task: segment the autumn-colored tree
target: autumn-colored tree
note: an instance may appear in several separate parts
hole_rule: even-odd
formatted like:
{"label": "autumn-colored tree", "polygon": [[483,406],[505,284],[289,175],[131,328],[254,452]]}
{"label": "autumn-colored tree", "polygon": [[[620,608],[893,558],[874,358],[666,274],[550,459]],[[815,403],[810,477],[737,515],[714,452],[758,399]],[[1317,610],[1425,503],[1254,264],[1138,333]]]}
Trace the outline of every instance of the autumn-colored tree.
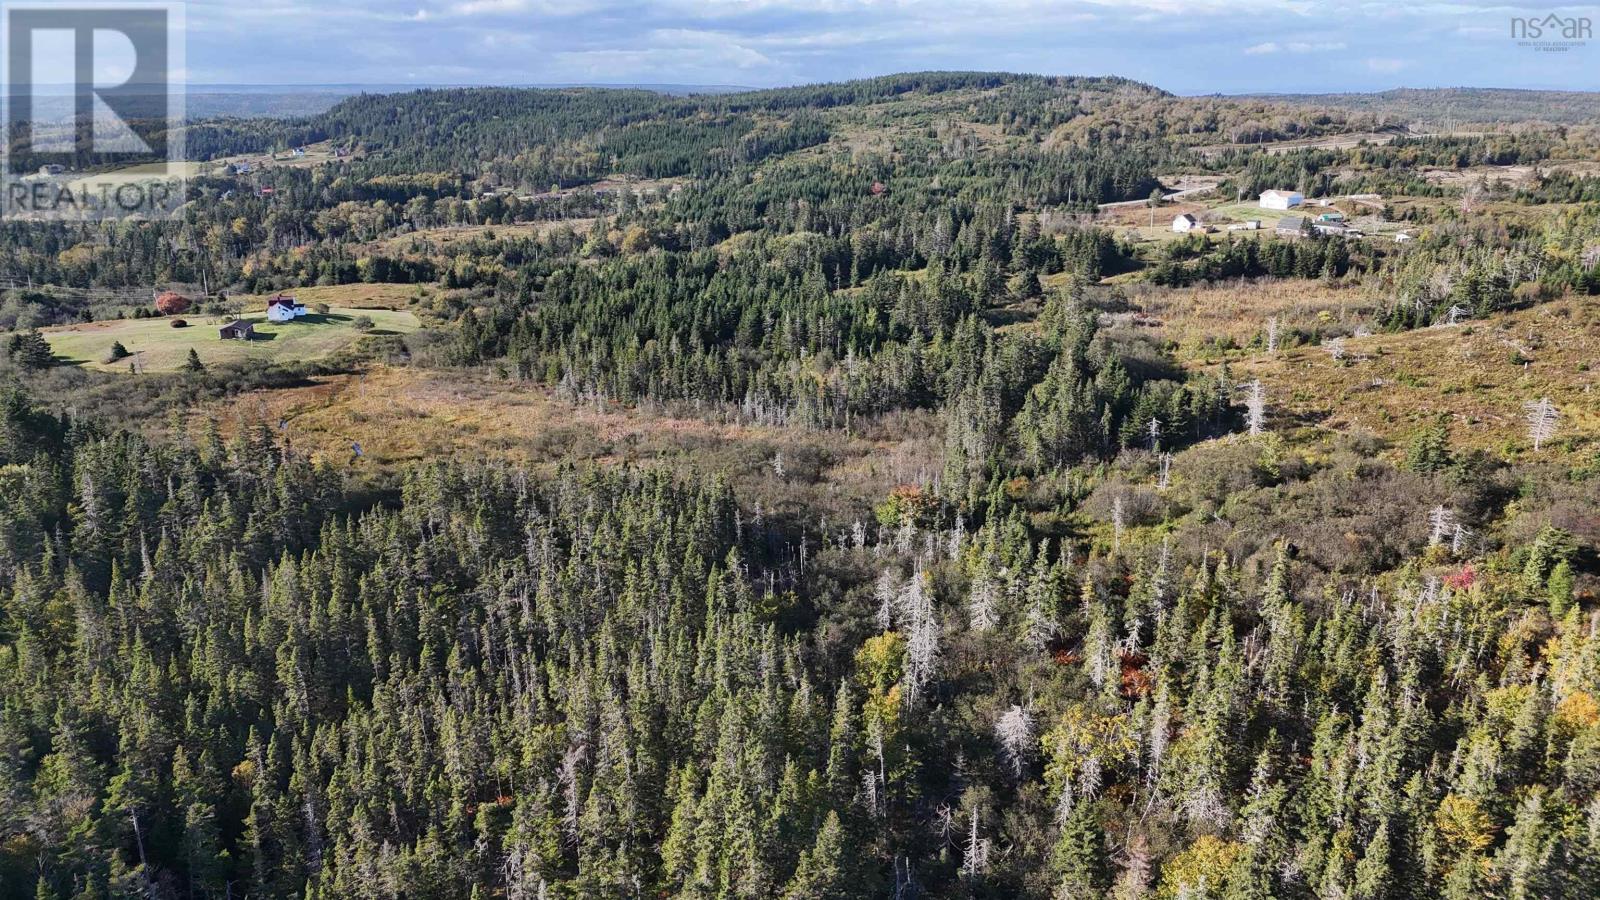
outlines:
{"label": "autumn-colored tree", "polygon": [[167,291],[160,294],[155,301],[155,307],[162,315],[177,315],[188,311],[193,305],[191,299],[184,295],[173,291]]}

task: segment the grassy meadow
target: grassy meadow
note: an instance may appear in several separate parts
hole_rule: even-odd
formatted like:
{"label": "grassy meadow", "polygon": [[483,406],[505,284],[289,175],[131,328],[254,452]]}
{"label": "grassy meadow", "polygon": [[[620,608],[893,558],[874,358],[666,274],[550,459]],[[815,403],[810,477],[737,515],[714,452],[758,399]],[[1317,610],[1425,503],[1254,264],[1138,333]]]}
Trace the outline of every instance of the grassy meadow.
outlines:
{"label": "grassy meadow", "polygon": [[[267,322],[263,311],[241,317],[255,324],[256,338],[250,341],[222,340],[218,329],[232,320],[228,317],[185,315],[189,327],[173,328],[171,318],[126,319],[77,324],[43,330],[52,350],[60,362],[107,371],[126,371],[132,364],[146,372],[175,371],[185,363],[192,348],[206,366],[254,359],[280,363],[324,359],[367,335],[406,334],[420,327],[416,316],[404,310],[364,309],[335,306],[326,315],[313,313],[292,322],[278,324]],[[113,344],[119,341],[131,356],[108,362]],[[371,319],[374,327],[365,334],[355,326],[361,316]],[[311,302],[301,293],[302,302]]]}

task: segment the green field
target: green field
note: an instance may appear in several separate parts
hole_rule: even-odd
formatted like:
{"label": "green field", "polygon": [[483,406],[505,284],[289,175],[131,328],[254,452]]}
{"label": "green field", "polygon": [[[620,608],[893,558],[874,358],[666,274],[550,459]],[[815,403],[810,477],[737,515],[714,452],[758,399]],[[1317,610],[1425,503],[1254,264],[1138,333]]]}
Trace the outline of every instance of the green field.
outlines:
{"label": "green field", "polygon": [[175,330],[168,318],[113,320],[48,329],[43,332],[59,361],[95,369],[125,371],[136,361],[133,357],[106,364],[112,344],[119,341],[134,356],[141,371],[171,371],[183,366],[192,347],[207,366],[253,359],[275,362],[309,361],[327,357],[365,336],[353,326],[358,316],[367,316],[376,326],[367,335],[406,334],[420,327],[416,316],[406,311],[333,307],[327,315],[311,314],[289,323],[270,324],[260,312],[242,317],[255,324],[256,338],[249,342],[220,339],[218,329],[232,319],[212,316],[185,316],[190,326]]}

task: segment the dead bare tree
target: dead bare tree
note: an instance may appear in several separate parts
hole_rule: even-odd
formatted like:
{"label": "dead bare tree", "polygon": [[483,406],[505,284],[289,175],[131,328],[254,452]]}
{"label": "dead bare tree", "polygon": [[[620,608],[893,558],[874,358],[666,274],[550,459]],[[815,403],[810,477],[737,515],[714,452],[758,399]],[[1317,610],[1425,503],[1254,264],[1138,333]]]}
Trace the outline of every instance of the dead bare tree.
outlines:
{"label": "dead bare tree", "polygon": [[1255,379],[1247,385],[1248,392],[1246,401],[1247,413],[1247,428],[1249,436],[1257,436],[1263,434],[1265,430],[1264,425],[1266,398],[1265,388],[1260,379]]}
{"label": "dead bare tree", "polygon": [[1530,401],[1524,404],[1529,437],[1533,443],[1535,452],[1539,452],[1545,442],[1553,438],[1559,425],[1561,416],[1559,411],[1547,396],[1537,401]]}
{"label": "dead bare tree", "polygon": [[1033,752],[1036,743],[1034,718],[1029,708],[1014,703],[997,721],[994,730],[1004,760],[1019,780],[1023,777],[1027,763]]}

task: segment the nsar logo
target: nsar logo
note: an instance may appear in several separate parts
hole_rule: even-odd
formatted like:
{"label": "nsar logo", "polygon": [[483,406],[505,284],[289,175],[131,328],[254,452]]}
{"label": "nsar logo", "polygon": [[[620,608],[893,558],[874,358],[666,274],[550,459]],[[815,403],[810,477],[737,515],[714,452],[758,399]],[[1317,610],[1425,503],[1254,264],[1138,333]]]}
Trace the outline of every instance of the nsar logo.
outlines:
{"label": "nsar logo", "polygon": [[1566,52],[1585,45],[1586,41],[1592,37],[1592,20],[1587,17],[1565,17],[1552,13],[1542,18],[1526,17],[1514,17],[1510,18],[1511,36],[1521,46],[1545,52]]}

